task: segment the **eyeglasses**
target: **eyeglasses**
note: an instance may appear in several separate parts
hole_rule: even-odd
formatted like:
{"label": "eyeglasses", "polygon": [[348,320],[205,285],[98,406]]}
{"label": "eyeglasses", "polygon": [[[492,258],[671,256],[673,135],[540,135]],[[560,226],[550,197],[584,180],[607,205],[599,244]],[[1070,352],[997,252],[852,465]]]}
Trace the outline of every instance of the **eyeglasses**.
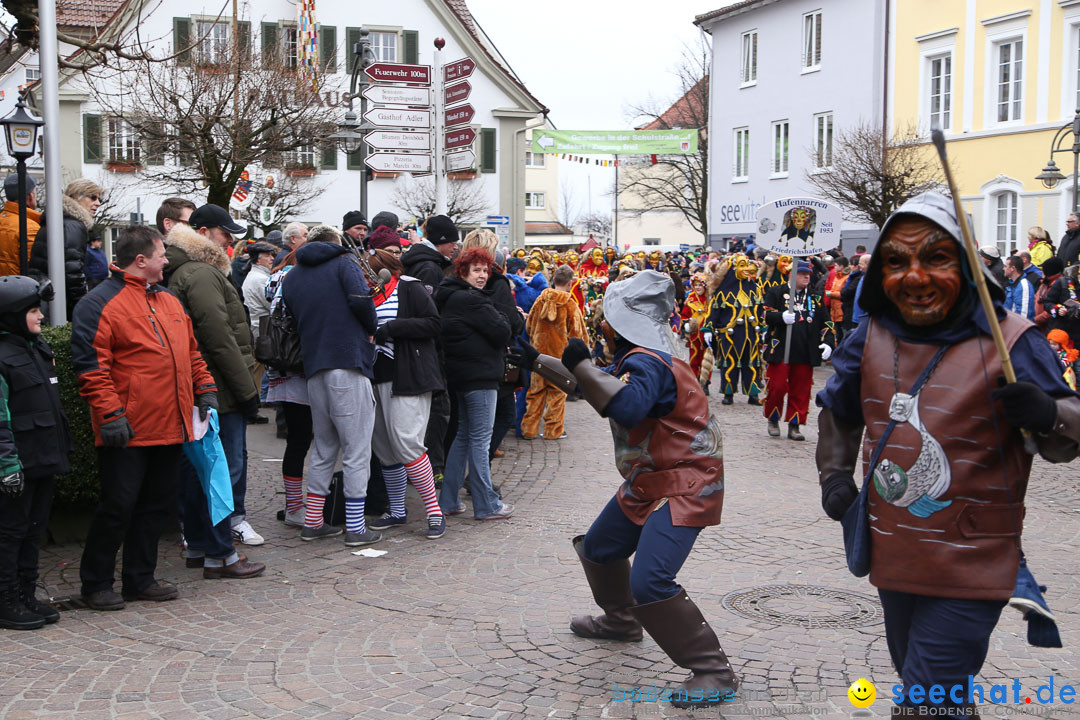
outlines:
{"label": "eyeglasses", "polygon": [[91,194],[86,196],[87,197],[92,201],[97,202],[101,200],[101,198],[96,194]]}
{"label": "eyeglasses", "polygon": [[397,256],[401,256],[404,252],[399,248],[392,247],[383,248],[389,253]]}

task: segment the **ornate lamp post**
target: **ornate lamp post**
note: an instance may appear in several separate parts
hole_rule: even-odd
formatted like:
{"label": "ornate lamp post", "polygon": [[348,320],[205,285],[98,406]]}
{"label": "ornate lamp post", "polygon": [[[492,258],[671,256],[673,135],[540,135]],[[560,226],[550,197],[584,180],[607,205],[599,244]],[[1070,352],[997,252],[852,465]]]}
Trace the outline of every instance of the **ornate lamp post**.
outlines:
{"label": "ornate lamp post", "polygon": [[17,164],[19,203],[19,252],[20,274],[27,275],[28,271],[27,202],[26,183],[26,161],[36,154],[39,130],[45,123],[39,118],[32,116],[27,111],[21,94],[14,111],[0,122],[3,127],[9,155],[16,159]]}
{"label": "ornate lamp post", "polygon": [[[363,164],[367,154],[367,145],[364,140],[365,134],[375,128],[363,119],[366,109],[367,101],[362,92],[371,83],[363,71],[373,62],[369,37],[369,30],[365,27],[360,27],[360,41],[352,46],[352,50],[355,60],[350,79],[350,89],[347,95],[348,109],[342,122],[338,124],[338,132],[327,137],[337,142],[342,151],[349,155],[360,152],[360,160]],[[360,212],[368,218],[367,185],[368,172],[366,167],[362,167],[360,203]],[[353,110],[353,99],[360,97],[360,118]]]}
{"label": "ornate lamp post", "polygon": [[[1052,190],[1062,180],[1067,179],[1058,169],[1053,159],[1054,153],[1065,152],[1073,153],[1074,169],[1073,177],[1074,186],[1073,193],[1072,212],[1076,214],[1080,200],[1080,195],[1077,191],[1076,185],[1078,173],[1080,173],[1080,108],[1078,108],[1072,122],[1061,127],[1056,133],[1051,144],[1051,158],[1040,174],[1035,177],[1047,188]],[[1071,146],[1064,146],[1065,140],[1071,136],[1072,140]]]}

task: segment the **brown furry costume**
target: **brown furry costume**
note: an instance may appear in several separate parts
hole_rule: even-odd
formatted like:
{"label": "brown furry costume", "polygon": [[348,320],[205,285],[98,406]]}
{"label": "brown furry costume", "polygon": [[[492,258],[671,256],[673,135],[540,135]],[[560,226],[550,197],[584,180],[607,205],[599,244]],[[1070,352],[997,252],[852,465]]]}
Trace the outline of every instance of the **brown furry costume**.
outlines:
{"label": "brown furry costume", "polygon": [[[571,338],[578,338],[588,343],[586,328],[575,298],[568,292],[550,288],[544,290],[537,299],[530,310],[526,328],[531,343],[542,354],[560,358]],[[527,408],[521,423],[522,433],[528,440],[538,435],[541,415],[544,419],[545,437],[554,439],[562,436],[566,393],[534,373],[527,396]]]}

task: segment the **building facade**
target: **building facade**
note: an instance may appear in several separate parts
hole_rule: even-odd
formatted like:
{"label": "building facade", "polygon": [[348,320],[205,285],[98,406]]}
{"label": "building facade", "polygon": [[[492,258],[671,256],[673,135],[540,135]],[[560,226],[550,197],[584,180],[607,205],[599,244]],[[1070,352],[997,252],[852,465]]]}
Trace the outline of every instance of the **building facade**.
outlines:
{"label": "building facade", "polygon": [[[834,137],[845,128],[860,124],[883,125],[885,68],[885,0],[745,0],[697,17],[694,23],[712,36],[713,57],[710,88],[709,155],[709,245],[723,247],[736,238],[746,239],[756,233],[755,213],[759,207],[778,198],[816,194],[805,174],[831,170]],[[843,247],[848,252],[857,244],[869,244],[876,236],[876,228],[846,221],[842,230]]]}

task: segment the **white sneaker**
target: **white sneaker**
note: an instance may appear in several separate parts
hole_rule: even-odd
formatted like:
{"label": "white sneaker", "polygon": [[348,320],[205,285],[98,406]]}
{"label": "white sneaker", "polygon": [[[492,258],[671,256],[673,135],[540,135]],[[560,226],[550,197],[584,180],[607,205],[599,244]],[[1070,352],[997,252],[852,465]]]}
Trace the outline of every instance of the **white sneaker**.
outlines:
{"label": "white sneaker", "polygon": [[286,513],[284,520],[284,523],[288,526],[299,527],[303,527],[305,523],[305,509],[301,508],[301,509],[290,513]]}
{"label": "white sneaker", "polygon": [[254,530],[246,520],[233,527],[232,532],[235,539],[244,544],[252,546],[262,545],[265,542],[263,537],[256,532]]}

